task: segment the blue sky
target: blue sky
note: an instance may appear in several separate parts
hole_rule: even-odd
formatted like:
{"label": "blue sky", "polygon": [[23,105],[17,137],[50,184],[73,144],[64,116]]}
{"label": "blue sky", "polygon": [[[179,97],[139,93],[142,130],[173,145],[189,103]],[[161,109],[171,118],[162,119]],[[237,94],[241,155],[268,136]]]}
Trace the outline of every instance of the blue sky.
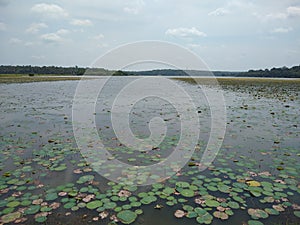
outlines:
{"label": "blue sky", "polygon": [[35,65],[88,66],[98,57],[111,49],[129,42],[148,40],[157,40],[166,41],[178,44],[193,51],[213,70],[242,70],[300,65],[300,0],[294,0],[244,0],[189,0],[185,1],[173,0],[129,0],[113,0],[109,1],[95,0],[62,0],[58,1],[12,0],[0,0],[0,64],[24,65],[29,64]]}

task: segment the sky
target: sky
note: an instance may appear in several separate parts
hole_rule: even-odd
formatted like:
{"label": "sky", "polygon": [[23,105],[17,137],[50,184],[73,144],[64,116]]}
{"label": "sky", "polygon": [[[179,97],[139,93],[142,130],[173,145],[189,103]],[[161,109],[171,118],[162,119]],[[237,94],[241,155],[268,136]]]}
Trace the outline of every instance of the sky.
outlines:
{"label": "sky", "polygon": [[213,70],[219,70],[236,71],[287,66],[289,67],[300,64],[300,0],[189,0],[185,1],[173,0],[105,0],[62,0],[58,1],[12,0],[0,0],[0,65],[30,65],[81,66],[88,67],[99,57],[112,49],[124,44],[138,41],[149,40],[165,41],[177,44],[194,52]]}

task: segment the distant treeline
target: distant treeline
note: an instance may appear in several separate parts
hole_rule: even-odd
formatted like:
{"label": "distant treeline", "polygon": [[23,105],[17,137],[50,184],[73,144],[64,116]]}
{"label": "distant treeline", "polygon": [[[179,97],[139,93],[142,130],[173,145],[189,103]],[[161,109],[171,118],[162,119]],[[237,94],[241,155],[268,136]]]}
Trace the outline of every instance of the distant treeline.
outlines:
{"label": "distant treeline", "polygon": [[2,65],[1,67],[0,65],[0,74],[27,74],[31,75],[38,74],[47,74],[66,75],[82,75],[84,74],[86,69],[84,68],[80,68],[76,66],[74,67],[67,67],[47,66],[41,66],[43,67],[37,66],[33,66],[29,65],[19,66]]}
{"label": "distant treeline", "polygon": [[274,77],[293,78],[300,78],[300,64],[299,66],[295,66],[290,68],[286,67],[268,69],[262,70],[250,70],[247,72],[241,73],[237,75],[240,76],[259,77]]}
{"label": "distant treeline", "polygon": [[[24,66],[10,66],[2,65],[0,68],[0,74],[26,74],[30,75],[41,74],[68,75],[84,75],[82,74],[98,76],[96,75],[105,76],[109,75],[120,76],[159,76],[210,76],[213,74],[208,71],[186,70],[180,70],[166,69],[146,71],[112,71],[106,70],[102,68],[81,68],[77,66],[71,67],[44,66],[41,67],[37,66],[32,66],[28,65]],[[300,78],[300,65],[289,68],[287,67],[276,68],[261,70],[250,70],[246,72],[239,72],[217,71],[212,71],[214,76],[222,76],[229,77],[227,76],[240,77],[271,77],[294,78]]]}
{"label": "distant treeline", "polygon": [[284,67],[280,68],[276,68],[261,70],[250,70],[246,72],[241,72],[219,71],[214,71],[210,72],[208,71],[186,70],[175,70],[167,69],[147,71],[137,71],[133,72],[129,71],[125,71],[130,75],[153,76],[161,75],[159,76],[212,76],[212,75],[220,77],[226,77],[230,76],[235,77],[268,77],[281,78],[279,77],[286,78],[300,78],[300,66],[295,66],[291,68]]}

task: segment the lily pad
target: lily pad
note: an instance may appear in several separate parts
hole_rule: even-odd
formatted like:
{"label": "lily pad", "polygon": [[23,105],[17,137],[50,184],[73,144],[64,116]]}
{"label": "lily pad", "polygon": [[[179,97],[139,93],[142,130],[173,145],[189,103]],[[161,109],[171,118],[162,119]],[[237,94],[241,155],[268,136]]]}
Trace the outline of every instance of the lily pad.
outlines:
{"label": "lily pad", "polygon": [[118,213],[117,214],[117,218],[124,224],[129,224],[133,223],[136,219],[137,218],[137,214],[135,212],[128,210],[124,210]]}
{"label": "lily pad", "polygon": [[189,189],[182,189],[179,191],[182,196],[187,197],[193,197],[195,193],[194,192],[193,190]]}
{"label": "lily pad", "polygon": [[20,202],[18,201],[11,201],[13,202],[9,202],[7,205],[7,206],[12,208],[16,207],[20,205]]}
{"label": "lily pad", "polygon": [[248,223],[248,225],[264,225],[262,222],[254,220],[249,220]]}
{"label": "lily pad", "polygon": [[174,214],[175,217],[177,218],[181,218],[185,216],[187,214],[182,210],[176,210]]}
{"label": "lily pad", "polygon": [[33,205],[29,206],[25,211],[25,214],[36,214],[40,209],[40,205]]}
{"label": "lily pad", "polygon": [[11,213],[4,215],[1,217],[1,221],[4,223],[8,223],[12,222],[21,217],[21,213],[19,212],[14,212],[12,213]]}
{"label": "lily pad", "polygon": [[211,224],[213,219],[213,216],[209,214],[206,210],[202,209],[203,210],[197,210],[198,216],[196,219],[197,222],[201,224]]}
{"label": "lily pad", "polygon": [[211,200],[209,199],[205,201],[205,204],[209,207],[217,207],[221,204],[217,201],[215,200]]}
{"label": "lily pad", "polygon": [[58,198],[58,195],[55,193],[49,193],[45,196],[45,200],[48,201],[52,201]]}
{"label": "lily pad", "polygon": [[89,209],[95,209],[102,206],[103,205],[102,201],[98,200],[94,200],[96,201],[92,201],[86,204],[86,207]]}
{"label": "lily pad", "polygon": [[294,211],[294,215],[299,218],[300,218],[300,211]]}
{"label": "lily pad", "polygon": [[252,187],[257,187],[261,186],[261,183],[257,181],[251,180],[252,181],[248,181],[245,183]]}
{"label": "lily pad", "polygon": [[93,180],[94,178],[94,176],[92,175],[83,175],[85,176],[81,176],[77,181],[78,184],[82,184]]}
{"label": "lily pad", "polygon": [[146,196],[142,198],[140,202],[143,204],[151,204],[151,203],[156,201],[158,199],[154,196]]}
{"label": "lily pad", "polygon": [[268,218],[268,213],[263,210],[259,209],[248,208],[250,209],[248,209],[248,213],[253,219]]}
{"label": "lily pad", "polygon": [[225,220],[229,218],[229,216],[224,212],[216,211],[213,213],[214,217],[218,218],[222,220]]}

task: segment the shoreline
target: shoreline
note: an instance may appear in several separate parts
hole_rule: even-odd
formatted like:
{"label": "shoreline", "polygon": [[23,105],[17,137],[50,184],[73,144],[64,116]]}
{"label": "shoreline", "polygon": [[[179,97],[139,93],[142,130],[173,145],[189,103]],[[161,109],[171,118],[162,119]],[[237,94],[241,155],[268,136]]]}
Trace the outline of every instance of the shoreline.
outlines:
{"label": "shoreline", "polygon": [[[194,83],[198,82],[203,83],[209,83],[214,80],[216,80],[221,83],[234,82],[248,83],[249,82],[269,82],[276,83],[287,82],[291,82],[300,83],[300,78],[281,78],[259,77],[212,77],[206,76],[200,77],[166,76],[158,76],[165,78]],[[39,82],[62,81],[70,81],[75,80],[88,79],[107,78],[107,76],[86,76],[64,75],[39,75],[33,76],[14,74],[0,74],[0,83],[24,83]],[[136,78],[141,76],[119,76],[121,77]],[[142,76],[144,77],[157,77],[155,76]],[[113,77],[118,77],[117,75]]]}

